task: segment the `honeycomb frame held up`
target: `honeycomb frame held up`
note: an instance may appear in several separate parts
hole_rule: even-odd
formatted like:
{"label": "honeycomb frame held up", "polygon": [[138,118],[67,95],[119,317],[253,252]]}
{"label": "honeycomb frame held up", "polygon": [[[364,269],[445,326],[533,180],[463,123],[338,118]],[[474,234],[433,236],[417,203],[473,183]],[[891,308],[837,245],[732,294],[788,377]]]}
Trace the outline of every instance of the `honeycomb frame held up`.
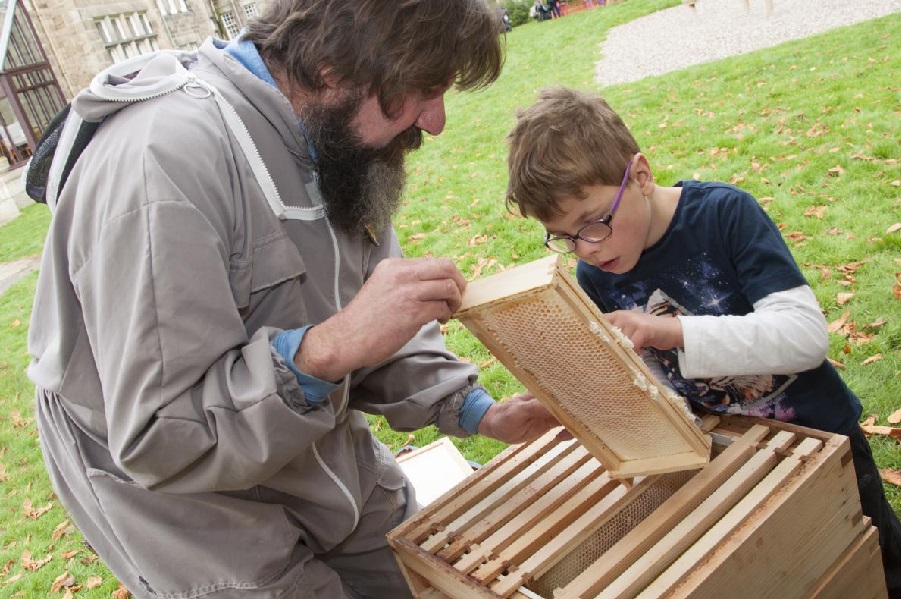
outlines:
{"label": "honeycomb frame held up", "polygon": [[699,468],[709,461],[711,440],[696,424],[681,398],[657,380],[631,346],[630,342],[612,326],[564,268],[562,258],[556,254],[468,283],[461,306],[455,315],[538,400],[599,460],[612,478],[622,478]]}

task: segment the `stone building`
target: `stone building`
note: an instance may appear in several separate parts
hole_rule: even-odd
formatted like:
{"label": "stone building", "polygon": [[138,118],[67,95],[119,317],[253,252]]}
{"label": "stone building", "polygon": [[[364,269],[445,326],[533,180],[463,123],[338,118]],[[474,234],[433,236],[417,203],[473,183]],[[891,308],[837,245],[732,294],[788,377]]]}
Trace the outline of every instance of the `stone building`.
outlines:
{"label": "stone building", "polygon": [[[9,85],[0,85],[0,128],[5,156],[12,166],[24,162],[51,117],[80,90],[89,84],[94,74],[112,64],[142,53],[163,49],[194,49],[210,36],[230,39],[236,35],[249,17],[257,14],[257,0],[0,0],[0,16],[3,20],[3,32],[0,36],[0,84],[9,79]],[[22,106],[26,100],[20,88],[27,88],[32,97],[40,87],[41,101]],[[21,77],[26,68],[29,76]]]}
{"label": "stone building", "polygon": [[21,172],[48,123],[76,93],[88,85],[95,74],[110,65],[141,53],[164,49],[194,49],[210,36],[229,40],[237,35],[248,18],[257,14],[257,0],[0,0],[0,224],[16,216],[20,208],[32,203],[23,190]]}

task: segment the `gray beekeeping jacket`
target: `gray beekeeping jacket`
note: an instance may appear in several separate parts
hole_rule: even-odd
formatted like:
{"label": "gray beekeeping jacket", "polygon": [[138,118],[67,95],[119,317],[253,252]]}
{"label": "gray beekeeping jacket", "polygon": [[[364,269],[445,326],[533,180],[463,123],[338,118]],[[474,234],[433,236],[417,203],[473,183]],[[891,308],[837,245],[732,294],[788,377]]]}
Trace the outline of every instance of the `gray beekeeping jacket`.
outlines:
{"label": "gray beekeeping jacket", "polygon": [[[457,425],[463,394],[475,383],[476,369],[447,352],[436,324],[428,325],[388,362],[351,374],[320,406],[311,403],[269,342],[280,331],[326,320],[354,297],[380,260],[401,255],[393,230],[378,244],[331,229],[322,211],[307,148],[289,102],[274,88],[259,79],[209,41],[195,54],[157,54],[133,80],[107,75],[74,101],[75,110],[86,120],[106,119],[75,167],[56,204],[44,252],[29,335],[30,377],[37,387],[37,419],[46,461],[58,493],[79,527],[102,555],[115,555],[116,569],[151,579],[158,569],[183,561],[184,572],[165,572],[166,592],[203,594],[203,589],[239,587],[283,570],[298,542],[320,554],[347,539],[374,484],[403,485],[395,461],[372,436],[362,412],[384,415],[397,430],[412,430],[434,422],[447,434],[466,435]],[[215,87],[246,129],[251,146],[228,123],[208,83]],[[188,82],[151,100],[128,104],[129,94],[155,95],[154,90],[184,73]]]}

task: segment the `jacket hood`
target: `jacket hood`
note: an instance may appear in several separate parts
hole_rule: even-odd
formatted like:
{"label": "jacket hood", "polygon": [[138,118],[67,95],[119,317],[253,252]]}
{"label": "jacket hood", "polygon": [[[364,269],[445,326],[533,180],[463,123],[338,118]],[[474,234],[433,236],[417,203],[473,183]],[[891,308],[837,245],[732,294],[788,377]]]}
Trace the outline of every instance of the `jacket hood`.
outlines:
{"label": "jacket hood", "polygon": [[187,70],[196,60],[196,55],[188,52],[177,52],[164,51],[139,56],[112,66],[95,76],[89,87],[81,91],[72,101],[72,107],[81,118],[89,122],[98,122],[134,102],[149,99],[167,94],[186,85],[193,77]]}

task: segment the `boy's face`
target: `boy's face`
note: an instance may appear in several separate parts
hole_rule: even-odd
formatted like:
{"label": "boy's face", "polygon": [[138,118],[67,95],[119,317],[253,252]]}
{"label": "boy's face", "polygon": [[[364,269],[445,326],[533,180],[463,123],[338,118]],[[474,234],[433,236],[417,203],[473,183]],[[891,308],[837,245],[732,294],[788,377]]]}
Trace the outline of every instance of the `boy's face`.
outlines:
{"label": "boy's face", "polygon": [[[590,242],[580,238],[575,240],[575,254],[583,261],[611,273],[622,274],[634,268],[648,240],[651,226],[651,212],[649,203],[635,180],[629,179],[623,189],[622,195],[609,223],[612,233],[602,242]],[[541,222],[552,237],[564,235],[575,236],[580,233],[582,228],[608,216],[619,191],[619,187],[604,185],[595,185],[584,188],[585,198],[563,198],[557,203],[562,215]]]}

